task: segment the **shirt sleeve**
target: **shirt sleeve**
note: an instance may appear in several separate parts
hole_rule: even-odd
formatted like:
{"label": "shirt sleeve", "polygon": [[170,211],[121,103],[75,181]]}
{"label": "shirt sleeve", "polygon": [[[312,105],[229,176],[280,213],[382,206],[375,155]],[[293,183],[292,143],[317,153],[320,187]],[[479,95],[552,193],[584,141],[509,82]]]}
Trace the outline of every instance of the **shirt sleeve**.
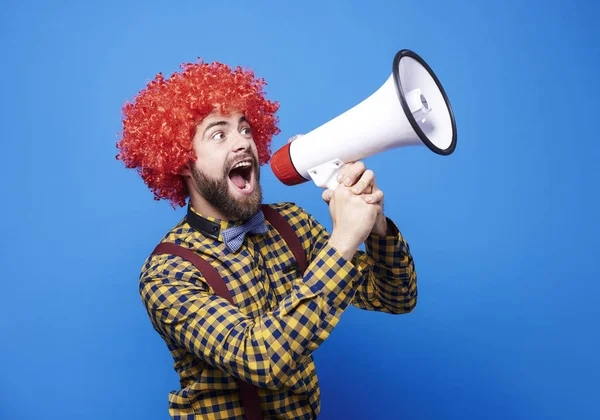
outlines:
{"label": "shirt sleeve", "polygon": [[365,242],[365,252],[358,250],[354,257],[354,264],[365,277],[355,295],[352,304],[361,309],[379,311],[394,314],[403,314],[413,311],[417,302],[417,277],[413,258],[408,244],[403,237],[395,223],[387,218],[389,236],[380,236],[371,234]]}
{"label": "shirt sleeve", "polygon": [[233,376],[260,387],[272,389],[294,388],[300,380],[296,370],[306,359],[330,334],[345,309],[351,304],[363,278],[351,261],[347,261],[333,248],[327,244],[323,244],[312,260],[303,276],[294,281],[290,294],[273,310],[256,319],[250,318],[226,300],[215,295],[197,271],[188,263],[175,256],[158,255],[151,258],[140,278],[140,295],[155,329],[169,345],[174,345],[196,355],[207,363]]}
{"label": "shirt sleeve", "polygon": [[[382,236],[371,234],[365,242],[365,251],[357,250],[353,258],[352,262],[360,274],[362,280],[356,283],[358,288],[354,296],[351,304],[357,308],[396,314],[410,313],[416,307],[417,299],[417,277],[413,259],[409,246],[400,232],[397,226],[391,219],[387,218],[388,228],[388,235]],[[330,235],[323,226],[316,221],[311,215],[307,215],[311,227],[312,239],[305,242],[305,250],[308,245],[309,252],[318,252],[321,246],[328,242]],[[314,246],[310,247],[311,242]]]}

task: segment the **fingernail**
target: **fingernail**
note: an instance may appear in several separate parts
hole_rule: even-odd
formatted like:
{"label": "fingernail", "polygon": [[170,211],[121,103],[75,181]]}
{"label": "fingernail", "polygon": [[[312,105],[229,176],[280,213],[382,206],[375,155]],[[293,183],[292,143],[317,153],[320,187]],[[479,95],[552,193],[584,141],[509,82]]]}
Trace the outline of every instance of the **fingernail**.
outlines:
{"label": "fingernail", "polygon": [[341,173],[337,175],[337,181],[340,182],[342,181],[343,177],[343,176]]}
{"label": "fingernail", "polygon": [[365,200],[367,200],[367,202],[371,203],[373,200],[371,197],[369,197]]}
{"label": "fingernail", "polygon": [[356,186],[351,190],[355,193],[358,193],[359,192],[359,188],[360,187]]}
{"label": "fingernail", "polygon": [[351,181],[349,177],[347,179],[346,177],[345,184],[347,186],[349,186],[351,183]]}

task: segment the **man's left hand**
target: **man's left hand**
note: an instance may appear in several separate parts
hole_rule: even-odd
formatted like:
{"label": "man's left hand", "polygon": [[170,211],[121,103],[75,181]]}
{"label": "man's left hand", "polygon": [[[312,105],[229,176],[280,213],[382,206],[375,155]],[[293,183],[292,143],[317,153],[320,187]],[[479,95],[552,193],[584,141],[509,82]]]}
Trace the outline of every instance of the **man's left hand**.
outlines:
{"label": "man's left hand", "polygon": [[[361,161],[344,164],[340,170],[337,177],[338,182],[348,187],[352,187],[351,190],[355,195],[362,195],[364,200],[368,203],[380,207],[380,209],[374,225],[372,231],[375,235],[385,236],[387,232],[387,220],[383,212],[383,205],[384,195],[383,191],[378,188],[375,181],[375,173],[371,170],[367,170],[365,164]],[[325,201],[329,202],[332,192],[331,190],[326,190],[322,196]]]}

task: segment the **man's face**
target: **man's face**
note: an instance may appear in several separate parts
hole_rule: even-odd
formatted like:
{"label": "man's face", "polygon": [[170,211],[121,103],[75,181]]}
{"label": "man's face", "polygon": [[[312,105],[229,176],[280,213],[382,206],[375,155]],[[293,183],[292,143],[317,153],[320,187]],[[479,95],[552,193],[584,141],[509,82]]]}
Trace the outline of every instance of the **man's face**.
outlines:
{"label": "man's face", "polygon": [[226,115],[216,111],[208,115],[197,128],[193,141],[193,145],[197,156],[197,160],[191,169],[192,180],[195,188],[212,206],[228,218],[245,220],[253,216],[259,209],[262,202],[262,192],[260,184],[260,172],[257,149],[252,137],[251,128],[242,113],[236,112]]}

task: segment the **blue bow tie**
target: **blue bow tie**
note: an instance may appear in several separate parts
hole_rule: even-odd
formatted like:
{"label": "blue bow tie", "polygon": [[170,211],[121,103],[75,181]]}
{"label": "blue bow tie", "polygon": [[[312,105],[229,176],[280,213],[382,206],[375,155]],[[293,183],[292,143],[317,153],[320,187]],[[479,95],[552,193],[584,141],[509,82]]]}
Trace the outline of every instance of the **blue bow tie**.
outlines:
{"label": "blue bow tie", "polygon": [[227,248],[232,252],[236,252],[242,245],[246,234],[250,233],[259,234],[265,234],[268,230],[265,222],[265,218],[262,210],[243,224],[226,229],[222,231],[222,237]]}

